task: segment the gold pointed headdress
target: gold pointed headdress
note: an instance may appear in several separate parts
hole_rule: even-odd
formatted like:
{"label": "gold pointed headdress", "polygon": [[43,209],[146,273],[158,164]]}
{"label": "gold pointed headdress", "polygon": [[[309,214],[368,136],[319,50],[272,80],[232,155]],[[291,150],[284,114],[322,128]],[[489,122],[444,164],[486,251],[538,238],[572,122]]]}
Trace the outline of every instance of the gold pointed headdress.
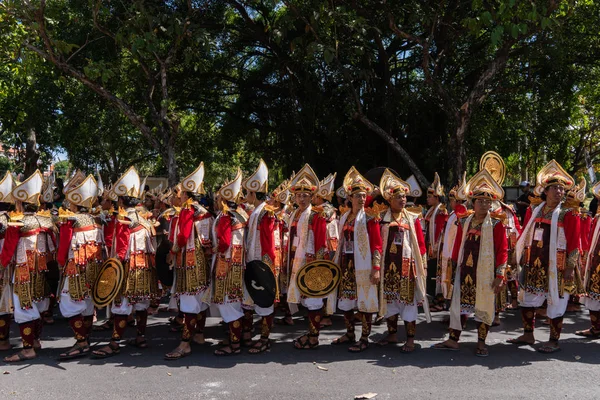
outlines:
{"label": "gold pointed headdress", "polygon": [[252,175],[249,176],[242,184],[243,188],[250,192],[255,192],[268,193],[268,169],[266,163],[260,158],[259,164],[257,168]]}
{"label": "gold pointed headdress", "polygon": [[423,193],[421,188],[415,176],[411,175],[410,177],[406,179],[406,183],[408,184],[410,188],[410,193],[409,191],[408,196],[413,197],[420,197]]}
{"label": "gold pointed headdress", "polygon": [[318,190],[319,184],[319,180],[317,176],[311,167],[306,163],[293,177],[290,183],[290,187],[289,188],[292,193],[296,193],[303,192],[314,194]]}
{"label": "gold pointed headdress", "polygon": [[66,182],[63,188],[63,194],[65,194],[70,190],[81,183],[86,177],[86,175],[80,170],[76,170],[72,177]]}
{"label": "gold pointed headdress", "polygon": [[92,208],[95,201],[98,195],[98,186],[94,176],[90,174],[80,184],[68,191],[65,195],[66,199],[71,203],[80,206],[88,208]]}
{"label": "gold pointed headdress", "polygon": [[104,189],[105,190],[102,178],[97,169],[96,172],[98,176],[97,182],[98,190],[98,197],[102,197],[104,193]]}
{"label": "gold pointed headdress", "polygon": [[44,185],[43,183],[41,198],[43,203],[52,203],[54,200],[54,188],[55,178],[53,173],[51,173],[45,180]]}
{"label": "gold pointed headdress", "polygon": [[555,185],[560,185],[564,186],[565,190],[569,190],[573,186],[574,182],[573,178],[565,171],[561,165],[554,160],[552,160],[547,164],[538,172],[537,176],[537,180],[538,184],[544,189],[550,186]]}
{"label": "gold pointed headdress", "polygon": [[326,200],[331,201],[334,193],[334,186],[335,180],[337,173],[332,173],[334,174],[330,174],[321,181],[317,193],[318,196]]}
{"label": "gold pointed headdress", "polygon": [[287,204],[290,200],[291,194],[289,190],[289,180],[285,180],[272,192],[271,197],[283,204]]}
{"label": "gold pointed headdress", "polygon": [[165,191],[161,193],[158,194],[157,197],[159,201],[164,203],[168,203],[173,194],[172,190],[170,188]]}
{"label": "gold pointed headdress", "polygon": [[117,197],[113,190],[114,186],[115,185],[111,184],[104,190],[103,194],[103,198],[105,198],[111,201],[118,201],[118,195]]}
{"label": "gold pointed headdress", "polygon": [[591,191],[594,196],[598,199],[600,199],[600,182],[598,182],[592,186]]}
{"label": "gold pointed headdress", "polygon": [[345,190],[348,195],[351,196],[356,193],[361,192],[371,193],[374,188],[373,184],[369,181],[357,171],[357,170],[353,165],[347,173],[344,179],[343,184]]}
{"label": "gold pointed headdress", "polygon": [[343,199],[346,199],[346,195],[347,196],[343,186],[340,186],[336,191],[336,196],[337,196]]}
{"label": "gold pointed headdress", "polygon": [[486,169],[482,169],[469,180],[466,186],[466,192],[468,197],[472,199],[481,198],[495,200],[501,200],[504,196],[504,190]]}
{"label": "gold pointed headdress", "polygon": [[585,200],[586,192],[586,181],[582,178],[579,184],[574,186],[567,192],[565,206],[576,207]]}
{"label": "gold pointed headdress", "polygon": [[0,182],[0,202],[9,203],[14,203],[14,200],[12,196],[12,192],[16,184],[10,171],[7,171],[4,177]]}
{"label": "gold pointed headdress", "polygon": [[410,185],[386,168],[381,178],[379,186],[382,195],[385,200],[389,202],[393,197],[400,194],[404,195],[408,195],[410,192]]}
{"label": "gold pointed headdress", "polygon": [[136,169],[133,165],[114,183],[112,191],[116,196],[127,196],[137,198],[141,197],[140,196],[141,187],[140,178]]}
{"label": "gold pointed headdress", "polygon": [[449,191],[448,196],[449,199],[453,199],[461,201],[463,201],[467,200],[467,197],[465,192],[466,184],[466,170],[463,174],[462,178],[457,185],[456,185]]}
{"label": "gold pointed headdress", "polygon": [[224,183],[220,189],[219,188],[218,194],[221,198],[221,199],[225,201],[236,202],[239,200],[241,188],[242,178],[242,171],[238,166],[237,172],[235,177],[232,181]]}
{"label": "gold pointed headdress", "polygon": [[543,189],[538,183],[529,193],[528,196],[529,202],[530,200],[530,205],[534,205],[533,206],[541,204],[542,201],[541,196]]}
{"label": "gold pointed headdress", "polygon": [[466,201],[467,199],[467,194],[466,189],[467,191],[466,171],[463,174],[462,179],[456,190],[456,199],[460,201]]}
{"label": "gold pointed headdress", "polygon": [[506,168],[505,163],[501,156],[497,153],[493,151],[487,151],[481,156],[480,161],[479,170],[487,170],[488,172],[499,185],[503,185],[506,174]]}
{"label": "gold pointed headdress", "polygon": [[43,183],[43,176],[38,169],[33,174],[21,183],[14,188],[12,192],[12,197],[16,200],[40,206],[40,196]]}
{"label": "gold pointed headdress", "polygon": [[439,197],[444,196],[444,189],[443,185],[441,185],[439,176],[437,172],[435,172],[434,176],[434,180],[430,187],[428,188],[427,193],[434,196]]}
{"label": "gold pointed headdress", "polygon": [[203,183],[204,175],[204,165],[202,161],[199,165],[192,173],[182,180],[181,186],[184,191],[191,192],[197,194],[204,194],[205,192]]}

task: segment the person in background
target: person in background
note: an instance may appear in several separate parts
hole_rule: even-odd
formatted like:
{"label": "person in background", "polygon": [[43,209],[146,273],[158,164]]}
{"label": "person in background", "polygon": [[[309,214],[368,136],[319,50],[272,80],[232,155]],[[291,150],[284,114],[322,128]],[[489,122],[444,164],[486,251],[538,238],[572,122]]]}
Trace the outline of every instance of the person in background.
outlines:
{"label": "person in background", "polygon": [[519,186],[522,193],[517,199],[516,203],[517,209],[517,213],[522,227],[523,223],[528,208],[530,204],[529,196],[530,188],[530,183],[527,181],[522,181]]}

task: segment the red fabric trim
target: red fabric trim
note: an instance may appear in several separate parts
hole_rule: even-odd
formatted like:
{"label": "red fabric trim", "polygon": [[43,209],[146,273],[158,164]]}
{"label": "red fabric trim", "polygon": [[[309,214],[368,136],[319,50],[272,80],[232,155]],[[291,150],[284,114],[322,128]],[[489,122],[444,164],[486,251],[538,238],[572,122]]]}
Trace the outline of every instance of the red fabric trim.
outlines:
{"label": "red fabric trim", "polygon": [[109,218],[110,219],[106,225],[103,230],[104,232],[104,238],[105,244],[107,248],[108,254],[111,254],[112,244],[113,246],[113,240],[115,232],[115,219],[114,215]]}
{"label": "red fabric trim", "polygon": [[506,229],[504,225],[499,220],[494,227],[493,235],[494,239],[495,260],[496,262],[495,267],[502,265],[507,263],[508,259],[508,239],[506,233]]}
{"label": "red fabric trim", "polygon": [[73,221],[67,221],[61,225],[59,231],[59,245],[57,253],[57,261],[60,266],[64,266],[68,259],[68,255],[74,231],[73,225]]}
{"label": "red fabric trim", "polygon": [[261,252],[261,256],[268,255],[271,261],[274,262],[276,256],[274,235],[275,223],[275,217],[267,215],[264,215],[261,220],[258,226],[260,236]]}
{"label": "red fabric trim", "polygon": [[369,241],[371,253],[373,253],[378,250],[381,255],[382,251],[382,242],[380,226],[379,221],[375,219],[372,219],[367,222],[367,229],[369,237]]}
{"label": "red fabric trim", "polygon": [[5,232],[5,236],[2,251],[0,254],[0,265],[6,268],[12,259],[20,238],[20,227],[14,226],[8,226]]}
{"label": "red fabric trim", "polygon": [[232,231],[231,216],[227,214],[223,214],[219,219],[217,225],[215,229],[217,237],[218,249],[219,253],[225,253],[231,244],[232,236]]}
{"label": "red fabric trim", "polygon": [[177,244],[179,248],[183,248],[186,244],[192,232],[193,224],[193,211],[190,209],[182,209],[179,216],[179,231],[177,237]]}
{"label": "red fabric trim", "polygon": [[435,229],[434,238],[437,243],[439,239],[445,228],[446,223],[448,219],[448,214],[444,212],[438,211],[438,212],[435,218]]}
{"label": "red fabric trim", "polygon": [[179,216],[174,216],[170,221],[169,235],[168,237],[170,242],[173,243],[176,229],[177,229],[179,222]]}
{"label": "red fabric trim", "polygon": [[580,225],[581,221],[579,216],[573,213],[573,211],[570,211],[565,214],[563,223],[564,229],[565,234],[567,242],[567,254],[571,253],[574,250],[578,250],[580,247],[580,239],[581,229]]}
{"label": "red fabric trim", "polygon": [[414,225],[415,231],[415,233],[419,247],[420,251],[421,256],[422,255],[426,254],[427,248],[426,250],[426,245],[424,236],[423,231],[421,227],[421,225],[418,219],[415,219]]}
{"label": "red fabric trim", "polygon": [[327,249],[327,220],[318,214],[313,216],[312,223],[312,228],[314,236],[314,244],[315,254],[318,254],[320,249]]}
{"label": "red fabric trim", "polygon": [[591,216],[581,220],[580,224],[581,228],[581,251],[589,251],[591,243],[592,225],[592,220]]}
{"label": "red fabric trim", "polygon": [[115,238],[116,254],[120,260],[124,260],[125,256],[126,256],[129,243],[130,235],[130,230],[128,225],[117,223],[115,230]]}

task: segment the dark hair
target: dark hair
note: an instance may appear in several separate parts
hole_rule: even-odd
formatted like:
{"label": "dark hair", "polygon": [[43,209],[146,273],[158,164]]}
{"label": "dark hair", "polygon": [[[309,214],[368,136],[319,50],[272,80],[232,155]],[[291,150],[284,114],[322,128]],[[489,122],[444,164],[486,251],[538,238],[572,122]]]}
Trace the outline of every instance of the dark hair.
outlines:
{"label": "dark hair", "polygon": [[138,205],[140,200],[134,197],[126,196],[120,196],[121,200],[122,198],[123,204],[127,207],[134,207]]}
{"label": "dark hair", "polygon": [[89,212],[89,209],[87,207],[81,206],[78,205],[77,208],[78,212],[85,213]]}
{"label": "dark hair", "polygon": [[39,206],[34,204],[28,203],[24,203],[23,206],[25,212],[36,212],[39,210]]}
{"label": "dark hair", "polygon": [[11,207],[11,205],[10,203],[0,202],[0,211],[9,211]]}
{"label": "dark hair", "polygon": [[267,196],[266,193],[262,192],[255,192],[255,193],[257,200],[262,201],[266,200]]}
{"label": "dark hair", "polygon": [[202,196],[199,194],[193,192],[187,191],[185,192],[188,198],[192,199],[192,200],[200,203]]}
{"label": "dark hair", "polygon": [[541,201],[546,201],[547,198],[546,193],[546,189],[543,189],[545,190],[541,193],[540,198],[543,200]]}

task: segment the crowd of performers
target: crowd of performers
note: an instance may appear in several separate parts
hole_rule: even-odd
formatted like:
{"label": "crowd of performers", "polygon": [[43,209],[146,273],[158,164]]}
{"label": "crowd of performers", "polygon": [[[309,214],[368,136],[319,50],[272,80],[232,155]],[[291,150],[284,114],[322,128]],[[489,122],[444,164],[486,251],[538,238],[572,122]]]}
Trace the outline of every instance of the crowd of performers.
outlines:
{"label": "crowd of performers", "polygon": [[[128,343],[139,348],[147,347],[146,332],[148,313],[164,295],[170,298],[169,308],[179,312],[170,323],[181,332],[181,342],[164,357],[172,361],[190,355],[193,343],[205,343],[203,333],[209,310],[217,310],[229,333],[214,354],[221,357],[239,354],[245,346],[252,355],[271,349],[270,334],[275,323],[294,325],[293,315],[301,309],[307,310],[308,331],[293,341],[294,349],[317,349],[321,327],[331,325],[330,318],[336,311],[343,314],[346,332],[331,344],[346,346],[351,353],[367,350],[374,317],[387,322],[387,335],[379,344],[398,342],[398,319],[404,322],[406,342],[399,351],[414,352],[419,311],[430,321],[431,312],[449,310],[449,338],[431,348],[456,351],[468,316],[475,316],[478,337],[476,356],[487,356],[486,336],[504,309],[520,307],[525,333],[508,341],[517,345],[534,345],[535,313],[546,315],[551,336],[536,349],[547,354],[558,351],[565,310],[574,299],[588,307],[591,327],[576,334],[592,338],[600,337],[600,223],[580,208],[586,194],[585,180],[578,184],[554,159],[539,171],[524,220],[520,221],[512,207],[504,203],[503,172],[483,166],[467,181],[466,176],[446,194],[437,174],[427,193],[427,209],[408,201],[423,195],[414,176],[405,180],[386,169],[379,182],[371,183],[353,167],[347,172],[341,188],[334,190],[335,173],[320,181],[308,164],[274,190],[268,191],[268,168],[262,160],[255,172],[243,180],[241,170],[209,197],[204,189],[204,167],[202,163],[175,188],[147,191],[134,166],[107,188],[92,176],[77,172],[63,188],[65,199],[60,208],[52,207],[55,185],[38,171],[20,183],[8,172],[0,182],[0,351],[10,351],[9,330],[12,318],[18,326],[23,349],[3,359],[6,363],[34,359],[41,346],[43,324],[56,301],[73,332],[75,344],[60,355],[61,361],[84,356],[103,358],[118,355],[130,320],[135,315],[135,335]],[[109,343],[92,351],[89,340],[96,310],[91,297],[101,264],[109,258],[117,258],[126,270],[118,293],[109,306],[111,318],[103,326],[113,330]],[[303,266],[315,260],[331,260],[341,271],[336,289],[320,297],[303,295],[295,277]],[[255,305],[244,280],[245,266],[256,259],[269,266],[278,284],[274,304],[268,308]],[[254,313],[260,318],[260,336],[253,337]],[[59,271],[58,286],[48,285],[54,270]],[[274,320],[276,306],[286,311],[282,319]],[[593,195],[600,199],[600,183],[591,188]],[[335,194],[340,205],[337,209],[330,203]]]}

